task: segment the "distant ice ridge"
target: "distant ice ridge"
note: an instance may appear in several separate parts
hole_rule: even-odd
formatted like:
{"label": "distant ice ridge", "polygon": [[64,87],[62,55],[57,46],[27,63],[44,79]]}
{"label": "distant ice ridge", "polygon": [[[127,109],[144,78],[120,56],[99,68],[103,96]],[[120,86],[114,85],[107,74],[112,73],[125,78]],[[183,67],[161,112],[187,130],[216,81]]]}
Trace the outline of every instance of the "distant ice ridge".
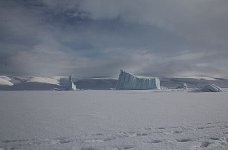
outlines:
{"label": "distant ice ridge", "polygon": [[12,83],[10,78],[6,76],[0,76],[0,85],[5,86],[12,86],[15,84]]}
{"label": "distant ice ridge", "polygon": [[[216,78],[208,80],[204,79],[188,78],[185,77],[181,78],[173,78],[167,77],[159,78],[135,76],[123,71],[119,79],[114,78],[84,78],[86,79],[80,78],[72,78],[71,80],[66,76],[51,76],[47,77],[41,76],[10,76],[0,75],[0,91],[3,90],[13,91],[16,90],[56,90],[60,91],[65,90],[70,90],[81,89],[86,90],[90,89],[95,90],[103,90],[120,89],[124,89],[128,90],[132,89],[136,90],[145,89],[158,89],[165,90],[170,89],[187,90],[195,90],[199,92],[209,91],[207,92],[216,91],[220,91],[221,89],[228,88],[228,79],[222,78]],[[217,86],[217,89],[213,85],[205,88],[205,85],[210,85],[213,84]],[[219,86],[220,90],[217,90]],[[151,82],[153,83],[151,87]]]}
{"label": "distant ice ridge", "polygon": [[25,82],[30,83],[44,83],[48,84],[59,85],[59,81],[57,79],[45,77],[39,77],[33,76],[35,77],[32,77]]}
{"label": "distant ice ridge", "polygon": [[116,89],[123,90],[139,90],[156,89],[160,89],[160,82],[159,78],[153,77],[141,77],[133,75],[122,70],[121,69],[119,76],[116,87]]}

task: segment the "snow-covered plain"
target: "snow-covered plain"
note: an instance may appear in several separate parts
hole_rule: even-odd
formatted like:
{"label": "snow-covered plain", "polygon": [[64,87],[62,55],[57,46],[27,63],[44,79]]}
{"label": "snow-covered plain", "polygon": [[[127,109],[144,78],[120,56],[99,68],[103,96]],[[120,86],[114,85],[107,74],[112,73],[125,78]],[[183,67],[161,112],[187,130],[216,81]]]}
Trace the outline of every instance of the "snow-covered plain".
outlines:
{"label": "snow-covered plain", "polygon": [[61,149],[66,150],[120,150],[125,149],[136,150],[194,150],[199,149],[224,150],[228,150],[228,92],[212,93],[207,93],[180,91],[165,92],[153,91],[130,91],[100,90],[98,91],[89,90],[85,91],[0,91],[0,150],[11,149],[28,150],[32,149],[53,150]]}

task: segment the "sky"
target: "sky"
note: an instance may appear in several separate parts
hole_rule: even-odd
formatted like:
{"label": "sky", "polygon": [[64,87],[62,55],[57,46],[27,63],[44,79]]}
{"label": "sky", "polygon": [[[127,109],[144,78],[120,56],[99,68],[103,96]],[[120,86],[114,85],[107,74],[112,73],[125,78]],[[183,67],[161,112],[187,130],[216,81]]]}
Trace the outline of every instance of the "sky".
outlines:
{"label": "sky", "polygon": [[121,68],[135,74],[163,77],[184,76],[201,76],[228,77],[228,0],[109,0],[1,0],[0,3],[0,74],[11,75],[41,75],[45,76],[60,75],[72,75],[78,77],[116,76]]}

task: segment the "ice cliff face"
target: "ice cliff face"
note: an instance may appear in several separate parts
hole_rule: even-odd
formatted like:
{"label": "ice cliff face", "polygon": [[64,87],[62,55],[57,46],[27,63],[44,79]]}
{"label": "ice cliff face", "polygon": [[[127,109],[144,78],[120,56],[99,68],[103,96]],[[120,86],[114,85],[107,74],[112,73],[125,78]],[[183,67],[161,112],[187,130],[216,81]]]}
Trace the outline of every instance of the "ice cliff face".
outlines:
{"label": "ice cliff face", "polygon": [[122,70],[121,69],[119,76],[116,87],[116,89],[123,90],[139,90],[156,89],[160,89],[160,80],[158,78],[146,77],[138,77],[126,72]]}

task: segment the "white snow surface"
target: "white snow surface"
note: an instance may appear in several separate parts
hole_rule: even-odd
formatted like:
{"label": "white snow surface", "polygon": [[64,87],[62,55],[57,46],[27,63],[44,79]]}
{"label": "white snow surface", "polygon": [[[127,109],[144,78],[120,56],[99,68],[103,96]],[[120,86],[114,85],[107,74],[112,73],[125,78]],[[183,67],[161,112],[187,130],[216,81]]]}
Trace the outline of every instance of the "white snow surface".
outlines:
{"label": "white snow surface", "polygon": [[228,150],[228,92],[212,93],[199,93],[183,91],[168,91],[164,92],[154,91],[133,91],[111,91],[98,91],[88,90],[86,91],[29,91],[1,91],[0,106],[0,149],[35,150],[67,150],[146,150]]}
{"label": "white snow surface", "polygon": [[13,86],[14,84],[10,81],[11,79],[9,77],[5,76],[0,76],[0,85],[7,86]]}
{"label": "white snow surface", "polygon": [[37,76],[33,77],[32,77],[27,80],[27,82],[40,83],[44,83],[56,85],[59,85],[59,79],[57,78],[41,77],[35,77]]}

